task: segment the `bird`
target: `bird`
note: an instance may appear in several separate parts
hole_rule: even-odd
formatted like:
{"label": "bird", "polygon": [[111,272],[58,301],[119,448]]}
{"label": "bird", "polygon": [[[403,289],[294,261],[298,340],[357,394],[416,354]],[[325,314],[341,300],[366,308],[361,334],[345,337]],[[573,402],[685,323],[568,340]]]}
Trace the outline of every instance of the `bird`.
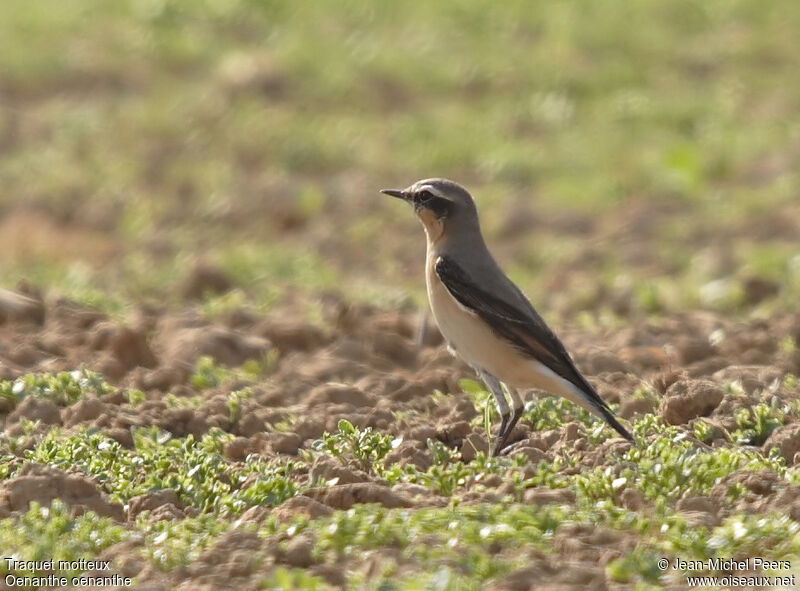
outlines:
{"label": "bird", "polygon": [[[424,228],[427,241],[425,272],[427,292],[432,314],[451,352],[466,361],[494,396],[501,419],[492,454],[500,456],[525,407],[518,390],[537,389],[564,397],[601,418],[632,444],[635,439],[618,421],[610,408],[576,366],[562,342],[534,308],[530,301],[503,271],[490,252],[482,235],[477,207],[471,194],[456,182],[442,178],[430,178],[417,181],[405,189],[382,189],[381,193],[409,202]],[[508,392],[512,405],[507,402],[503,384]]]}

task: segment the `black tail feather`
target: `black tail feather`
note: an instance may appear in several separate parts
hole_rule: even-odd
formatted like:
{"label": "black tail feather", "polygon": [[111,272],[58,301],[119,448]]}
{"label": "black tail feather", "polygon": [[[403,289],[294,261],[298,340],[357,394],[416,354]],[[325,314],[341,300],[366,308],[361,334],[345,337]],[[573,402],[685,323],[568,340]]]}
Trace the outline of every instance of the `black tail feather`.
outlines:
{"label": "black tail feather", "polygon": [[599,409],[603,419],[623,437],[630,442],[635,444],[636,441],[632,434],[622,426],[612,412],[604,406]]}

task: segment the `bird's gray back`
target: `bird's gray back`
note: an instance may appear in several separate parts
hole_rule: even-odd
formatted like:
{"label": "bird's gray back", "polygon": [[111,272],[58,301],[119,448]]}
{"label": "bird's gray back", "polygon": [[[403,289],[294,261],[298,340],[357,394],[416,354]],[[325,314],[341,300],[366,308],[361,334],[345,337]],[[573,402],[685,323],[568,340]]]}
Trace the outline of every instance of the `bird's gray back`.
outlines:
{"label": "bird's gray back", "polygon": [[433,257],[444,256],[453,259],[475,281],[480,283],[481,287],[506,303],[513,306],[533,318],[539,318],[530,301],[506,274],[489,251],[481,234],[476,235],[460,235],[447,236],[437,245]]}

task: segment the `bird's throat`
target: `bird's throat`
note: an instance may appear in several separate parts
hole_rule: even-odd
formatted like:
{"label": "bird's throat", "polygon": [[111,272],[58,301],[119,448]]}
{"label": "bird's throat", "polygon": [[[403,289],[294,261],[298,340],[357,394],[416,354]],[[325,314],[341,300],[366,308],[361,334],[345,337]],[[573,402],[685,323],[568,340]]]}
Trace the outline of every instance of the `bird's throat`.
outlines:
{"label": "bird's throat", "polygon": [[423,210],[418,213],[418,215],[424,227],[426,234],[429,247],[438,243],[445,236],[445,228],[444,221],[436,217],[436,216],[431,210]]}

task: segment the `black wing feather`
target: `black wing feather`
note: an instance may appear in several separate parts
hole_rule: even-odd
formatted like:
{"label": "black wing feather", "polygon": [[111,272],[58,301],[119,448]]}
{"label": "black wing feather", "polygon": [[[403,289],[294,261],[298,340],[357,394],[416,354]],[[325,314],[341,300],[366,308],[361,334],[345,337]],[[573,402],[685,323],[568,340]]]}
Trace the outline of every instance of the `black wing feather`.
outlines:
{"label": "black wing feather", "polygon": [[516,290],[520,303],[524,302],[524,307],[506,301],[494,295],[474,281],[462,268],[449,257],[439,256],[435,264],[435,271],[446,288],[461,305],[475,312],[500,336],[508,341],[523,353],[538,361],[585,393],[595,404],[599,413],[619,432],[628,439],[632,440],[630,434],[617,422],[606,402],[601,399],[594,388],[578,370],[562,343],[513,283],[509,281],[509,286]]}

